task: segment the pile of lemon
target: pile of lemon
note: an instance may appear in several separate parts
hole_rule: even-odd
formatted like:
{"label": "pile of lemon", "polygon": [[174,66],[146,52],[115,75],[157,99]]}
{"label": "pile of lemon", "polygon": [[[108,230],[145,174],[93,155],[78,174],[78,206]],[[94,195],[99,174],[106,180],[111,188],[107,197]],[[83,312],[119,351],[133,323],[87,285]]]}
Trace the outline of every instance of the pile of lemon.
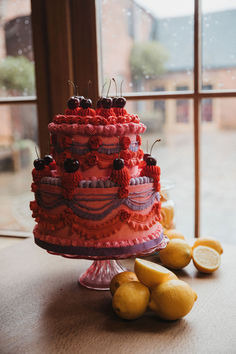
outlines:
{"label": "pile of lemon", "polygon": [[207,273],[211,273],[215,271],[219,268],[221,261],[221,255],[223,251],[222,247],[219,241],[213,238],[208,237],[206,238],[198,238],[194,243],[192,247],[190,245],[185,239],[183,234],[173,229],[171,230],[165,230],[164,233],[170,240],[166,248],[161,251],[159,255],[162,264],[168,268],[177,270],[186,267],[192,259],[194,265],[200,272]]}
{"label": "pile of lemon", "polygon": [[110,290],[113,297],[112,301],[112,305],[115,312],[121,318],[130,320],[138,318],[144,314],[148,308],[154,312],[159,318],[167,320],[177,320],[187,315],[191,310],[197,298],[195,291],[185,282],[179,279],[170,269],[181,269],[188,265],[192,259],[195,266],[199,271],[206,273],[211,273],[218,269],[220,264],[220,256],[223,250],[219,241],[211,238],[200,238],[195,241],[192,247],[188,244],[183,235],[175,230],[164,231],[170,240],[166,248],[162,250],[159,254],[162,265],[145,260],[137,258],[134,265],[134,272],[125,271],[116,275],[112,280],[110,284]]}

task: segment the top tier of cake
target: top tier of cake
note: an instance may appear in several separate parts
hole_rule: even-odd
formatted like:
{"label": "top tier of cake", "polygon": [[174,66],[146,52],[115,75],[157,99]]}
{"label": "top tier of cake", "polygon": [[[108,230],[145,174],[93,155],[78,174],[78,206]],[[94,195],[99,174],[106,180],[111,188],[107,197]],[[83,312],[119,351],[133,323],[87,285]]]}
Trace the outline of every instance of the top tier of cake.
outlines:
{"label": "top tier of cake", "polygon": [[111,173],[114,159],[119,158],[123,159],[131,177],[138,177],[140,165],[143,159],[143,152],[140,147],[141,143],[141,139],[140,134],[144,133],[146,129],[145,125],[140,122],[138,116],[128,114],[125,109],[97,109],[96,111],[90,108],[86,109],[79,108],[75,111],[67,110],[66,115],[56,115],[53,120],[49,125],[49,129],[51,138],[51,151],[57,165],[57,171],[59,176],[63,170],[63,166],[65,159],[69,158],[78,160],[83,179],[88,179],[94,176],[98,178],[105,177],[109,177]]}

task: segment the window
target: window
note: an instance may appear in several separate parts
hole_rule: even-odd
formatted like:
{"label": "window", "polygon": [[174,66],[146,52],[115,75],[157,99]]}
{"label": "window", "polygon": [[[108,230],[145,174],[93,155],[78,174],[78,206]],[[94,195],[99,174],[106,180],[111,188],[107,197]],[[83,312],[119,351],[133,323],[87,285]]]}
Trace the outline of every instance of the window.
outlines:
{"label": "window", "polygon": [[[191,235],[221,230],[217,225],[214,229],[208,225],[214,225],[213,218],[216,204],[218,200],[209,185],[220,191],[224,187],[223,178],[214,185],[216,166],[221,163],[227,153],[227,164],[223,166],[227,172],[227,186],[235,179],[234,157],[228,145],[236,141],[234,109],[236,75],[234,30],[236,21],[236,4],[223,2],[219,5],[215,2],[202,1],[196,0],[187,1],[181,0],[177,9],[174,0],[161,1],[141,0],[87,0],[63,0],[57,3],[56,8],[52,2],[41,0],[31,0],[32,8],[32,16],[30,16],[30,0],[14,1],[4,1],[5,6],[15,7],[15,15],[2,20],[2,38],[6,38],[7,47],[0,48],[1,58],[5,58],[7,52],[12,57],[26,57],[31,71],[35,69],[30,54],[30,43],[29,36],[23,34],[25,28],[32,21],[34,48],[35,68],[36,76],[38,121],[36,117],[36,99],[34,95],[34,82],[26,80],[19,98],[19,87],[13,89],[1,84],[1,115],[4,125],[1,140],[12,147],[11,127],[12,107],[30,110],[31,121],[19,121],[29,129],[25,140],[33,141],[32,149],[37,141],[34,135],[38,123],[39,144],[42,154],[46,153],[48,148],[48,136],[47,125],[53,115],[64,110],[66,100],[70,93],[70,88],[65,84],[69,78],[78,82],[82,93],[87,95],[87,85],[89,78],[93,82],[90,95],[95,101],[105,80],[115,76],[119,83],[124,79],[123,92],[127,99],[127,108],[132,112],[137,112],[150,130],[144,138],[144,151],[147,138],[150,144],[153,138],[161,137],[162,141],[156,148],[154,152],[159,158],[164,176],[175,179],[176,186],[173,192],[177,207],[177,227]],[[227,206],[224,211],[217,209],[225,213],[224,218],[227,222],[227,232],[235,232],[235,219],[232,214],[234,208],[233,195],[227,195]],[[13,164],[4,150],[4,164],[9,165]],[[12,43],[18,32],[21,39],[13,49]],[[207,164],[207,157],[213,161],[213,155],[215,159],[215,165]],[[180,120],[188,121],[182,125],[177,122],[177,112]],[[14,126],[20,126],[14,114]],[[27,11],[23,11],[23,3],[27,5]],[[184,85],[189,89],[175,89]],[[112,87],[110,94],[115,94],[115,88]],[[193,233],[193,216],[195,220],[195,228]],[[219,216],[215,222],[220,223]],[[186,219],[190,220],[186,227]],[[221,141],[224,148],[220,149]],[[200,214],[202,221],[200,229]]]}
{"label": "window", "polygon": [[[179,123],[188,123],[189,119],[189,101],[184,99],[182,100],[177,100],[176,105],[176,122]],[[176,91],[183,91],[188,90],[188,87],[186,86],[177,86],[176,89]]]}
{"label": "window", "polygon": [[0,139],[0,191],[1,195],[0,218],[0,228],[5,233],[7,229],[28,232],[32,231],[33,225],[31,214],[28,209],[28,205],[31,198],[30,185],[33,155],[35,154],[35,148],[38,144],[38,130],[35,93],[34,55],[32,44],[31,17],[30,1],[26,0],[20,1],[18,0],[13,2],[9,1],[2,2],[1,7],[1,13],[2,13],[0,29],[1,40],[0,51],[0,94],[1,98],[0,103],[1,126]]}
{"label": "window", "polygon": [[[228,134],[236,138],[235,121],[232,97],[236,97],[235,86],[236,79],[235,50],[235,43],[232,28],[235,28],[236,8],[233,4],[211,4],[207,1],[203,0],[201,9],[199,0],[186,2],[180,1],[178,9],[173,5],[175,1],[146,1],[138,0],[134,2],[135,11],[144,19],[140,23],[134,18],[136,37],[128,41],[124,35],[122,41],[122,45],[117,52],[114,44],[107,39],[107,32],[118,40],[121,31],[113,31],[108,21],[109,16],[102,16],[108,11],[112,12],[115,0],[109,1],[109,10],[106,0],[100,0],[99,4],[101,11],[100,37],[102,58],[101,64],[102,72],[106,71],[106,75],[100,75],[102,83],[106,77],[113,77],[116,71],[110,63],[115,62],[117,67],[123,66],[124,88],[129,110],[138,113],[148,128],[149,133],[145,134],[144,149],[146,142],[146,136],[149,141],[155,137],[162,136],[162,141],[156,153],[159,157],[165,156],[160,164],[163,172],[168,174],[169,178],[173,177],[177,183],[176,202],[178,206],[178,217],[177,224],[182,230],[186,229],[186,218],[180,218],[184,215],[194,214],[195,220],[195,230],[188,233],[196,235],[212,230],[203,219],[203,214],[202,202],[213,205],[214,196],[213,192],[208,195],[205,181],[215,170],[215,166],[205,163],[205,159],[200,160],[200,151],[204,150],[204,159],[213,154],[215,144],[216,156],[219,146],[219,135],[223,140]],[[119,21],[126,17],[130,2],[123,0],[120,4],[122,10]],[[191,158],[194,163],[194,172],[186,174],[182,160],[191,165]],[[231,175],[230,179],[235,180],[234,170],[232,166],[236,163],[232,155],[225,151],[228,155],[227,161],[231,161]],[[235,220],[232,214],[234,208],[233,202],[229,207],[231,220]],[[195,181],[193,189],[188,187],[189,177]],[[171,158],[178,150],[180,154],[170,162]],[[213,225],[213,216],[208,218],[209,225]],[[108,52],[108,47],[113,53],[113,59]],[[227,226],[232,230],[236,227],[235,222],[233,226]],[[209,143],[212,150],[206,151]],[[202,218],[202,222],[200,230],[200,214]],[[200,144],[200,136],[202,132],[202,139]],[[206,142],[208,134],[210,141]],[[160,115],[165,118],[160,120]],[[203,189],[201,193],[200,183]],[[200,174],[200,164],[202,169]]]}

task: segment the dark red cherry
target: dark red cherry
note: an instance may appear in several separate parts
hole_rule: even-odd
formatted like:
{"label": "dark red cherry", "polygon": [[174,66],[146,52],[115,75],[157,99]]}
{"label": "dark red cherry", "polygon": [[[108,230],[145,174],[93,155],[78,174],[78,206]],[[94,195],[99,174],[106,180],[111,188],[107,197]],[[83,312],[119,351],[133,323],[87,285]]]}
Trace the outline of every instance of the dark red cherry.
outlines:
{"label": "dark red cherry", "polygon": [[50,155],[45,155],[43,159],[45,163],[45,165],[49,165],[52,161],[53,163],[53,157]]}
{"label": "dark red cherry", "polygon": [[39,159],[35,159],[33,163],[36,170],[43,170],[45,166],[45,162],[44,159],[37,158]]}
{"label": "dark red cherry", "polygon": [[101,103],[102,107],[108,109],[112,107],[112,98],[110,97],[103,97]]}
{"label": "dark red cherry", "polygon": [[116,102],[118,97],[113,97],[112,102],[112,107],[117,107]]}
{"label": "dark red cherry", "polygon": [[80,103],[80,99],[76,96],[71,96],[73,97],[70,97],[67,103],[68,108],[72,110],[73,110],[79,107]]}
{"label": "dark red cherry", "polygon": [[101,108],[102,106],[102,101],[103,97],[100,97],[97,102],[96,105],[97,108]]}
{"label": "dark red cherry", "polygon": [[66,171],[67,172],[71,173],[76,172],[79,168],[80,165],[78,160],[74,159],[67,158],[64,162],[64,168]]}
{"label": "dark red cherry", "polygon": [[115,160],[114,158],[113,165],[113,169],[116,170],[122,170],[120,169],[124,168],[124,160],[120,158],[116,158]]}
{"label": "dark red cherry", "polygon": [[148,153],[145,153],[143,157],[143,160],[146,161],[149,156],[152,156]]}
{"label": "dark red cherry", "polygon": [[76,98],[81,102],[82,99],[84,99],[84,96],[79,96],[78,95],[74,96]]}
{"label": "dark red cherry", "polygon": [[118,97],[116,100],[116,107],[121,108],[123,108],[126,104],[126,99],[123,97]]}
{"label": "dark red cherry", "polygon": [[80,105],[83,109],[91,108],[92,106],[92,100],[90,99],[85,99],[85,98],[81,100]]}
{"label": "dark red cherry", "polygon": [[146,160],[147,165],[150,166],[156,166],[157,162],[156,159],[151,156],[148,156]]}

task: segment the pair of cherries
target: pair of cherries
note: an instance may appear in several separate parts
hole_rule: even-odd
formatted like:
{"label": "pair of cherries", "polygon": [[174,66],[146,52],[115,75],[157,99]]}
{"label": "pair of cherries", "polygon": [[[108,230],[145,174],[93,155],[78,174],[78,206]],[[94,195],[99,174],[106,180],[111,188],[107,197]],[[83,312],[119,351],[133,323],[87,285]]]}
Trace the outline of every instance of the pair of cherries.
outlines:
{"label": "pair of cherries", "polygon": [[48,166],[52,161],[53,163],[53,157],[50,155],[45,155],[43,159],[41,158],[35,159],[33,163],[34,166],[36,170],[43,170],[46,165]]}
{"label": "pair of cherries", "polygon": [[108,109],[114,107],[118,108],[122,108],[124,107],[126,103],[126,99],[123,97],[113,97],[115,98],[107,97],[102,97],[98,99],[97,104],[97,108],[104,108]]}
{"label": "pair of cherries", "polygon": [[71,97],[70,97],[67,103],[68,108],[72,110],[77,109],[75,108],[82,107],[84,109],[86,109],[92,107],[92,100],[90,99],[85,99],[84,96],[73,96]]}

